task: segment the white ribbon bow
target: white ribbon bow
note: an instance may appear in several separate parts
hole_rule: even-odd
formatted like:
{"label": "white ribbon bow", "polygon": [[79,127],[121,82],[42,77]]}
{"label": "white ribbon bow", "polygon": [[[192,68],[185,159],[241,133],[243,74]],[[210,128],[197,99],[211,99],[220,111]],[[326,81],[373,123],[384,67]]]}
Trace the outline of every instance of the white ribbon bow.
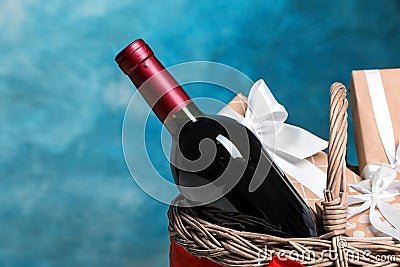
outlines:
{"label": "white ribbon bow", "polygon": [[[352,186],[356,190],[361,194],[354,196],[347,196],[347,203],[350,205],[363,203],[362,205],[355,207],[348,207],[348,213],[347,217],[349,218],[368,209],[369,209],[369,219],[373,227],[381,232],[400,240],[400,212],[395,208],[384,200],[385,199],[400,195],[400,181],[395,181],[397,173],[393,168],[388,165],[380,165],[376,164],[374,168],[378,167],[379,168],[371,172],[365,169],[364,169],[363,174],[366,179]],[[379,219],[379,215],[376,209],[377,207],[382,215],[393,227],[384,223]]]}
{"label": "white ribbon bow", "polygon": [[[272,158],[275,163],[285,172],[302,184],[320,198],[323,198],[323,191],[326,186],[326,175],[327,174],[305,159],[313,155],[327,147],[327,142],[303,129],[295,126],[284,123],[288,116],[286,109],[280,104],[276,100],[263,80],[258,80],[251,88],[248,98],[248,106],[244,117],[227,106],[222,109],[218,114],[233,118],[244,125],[254,133],[261,142],[265,150]],[[262,181],[251,181],[249,190],[252,191],[256,190]]]}
{"label": "white ribbon bow", "polygon": [[[369,207],[369,219],[373,227],[381,232],[400,240],[400,212],[391,205],[384,201],[385,198],[392,197],[400,195],[400,181],[396,181],[397,172],[400,172],[400,143],[396,150],[395,146],[393,128],[389,110],[383,85],[379,70],[366,70],[365,73],[372,104],[374,115],[378,130],[389,164],[378,163],[365,165],[361,175],[365,180],[351,186],[362,194],[355,196],[347,196],[347,202],[349,205],[363,203],[360,207],[349,207],[347,218],[351,217],[368,209]],[[375,211],[377,207],[382,215],[393,227],[380,221],[379,214]]]}

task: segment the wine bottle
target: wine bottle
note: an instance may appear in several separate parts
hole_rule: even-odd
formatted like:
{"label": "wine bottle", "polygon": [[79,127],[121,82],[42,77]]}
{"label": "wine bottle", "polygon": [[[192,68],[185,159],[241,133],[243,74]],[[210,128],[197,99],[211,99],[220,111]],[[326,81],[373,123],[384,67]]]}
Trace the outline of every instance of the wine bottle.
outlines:
{"label": "wine bottle", "polygon": [[[257,217],[274,226],[275,230],[283,232],[290,236],[297,237],[317,236],[319,229],[315,215],[298,193],[284,174],[272,160],[257,138],[249,129],[232,119],[222,116],[204,114],[155,56],[152,50],[141,38],[130,44],[119,53],[115,59],[121,69],[131,80],[158,118],[165,126],[172,136],[171,165],[172,175],[182,194],[187,200],[195,205],[204,203],[223,198],[227,199],[234,208],[244,214]],[[263,181],[256,190],[250,192],[249,187],[252,180]]]}

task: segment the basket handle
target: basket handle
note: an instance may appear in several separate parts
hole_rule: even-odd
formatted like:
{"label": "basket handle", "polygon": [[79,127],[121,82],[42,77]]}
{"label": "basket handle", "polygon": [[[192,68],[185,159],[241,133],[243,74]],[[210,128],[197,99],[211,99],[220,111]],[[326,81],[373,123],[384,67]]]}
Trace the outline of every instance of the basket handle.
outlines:
{"label": "basket handle", "polygon": [[324,191],[325,199],[322,203],[324,211],[323,212],[324,224],[326,231],[333,232],[333,235],[337,235],[344,234],[346,226],[347,207],[346,202],[347,185],[346,172],[346,156],[347,134],[348,123],[347,122],[347,114],[348,102],[346,98],[346,87],[342,84],[337,82],[332,84],[330,91],[330,135],[328,149],[328,160],[327,183],[326,191]]}

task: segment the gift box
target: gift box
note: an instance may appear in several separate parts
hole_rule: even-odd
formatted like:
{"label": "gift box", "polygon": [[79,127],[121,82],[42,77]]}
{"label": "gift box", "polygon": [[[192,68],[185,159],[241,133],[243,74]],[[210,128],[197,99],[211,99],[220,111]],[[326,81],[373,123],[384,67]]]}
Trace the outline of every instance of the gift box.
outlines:
{"label": "gift box", "polygon": [[[351,108],[353,119],[353,123],[358,160],[360,171],[368,164],[375,163],[389,163],[387,155],[378,128],[377,119],[381,120],[380,123],[384,120],[391,120],[392,129],[381,129],[385,132],[384,134],[392,135],[393,140],[389,140],[397,147],[399,142],[400,134],[400,69],[385,69],[381,70],[374,70],[366,71],[360,70],[352,72],[352,76],[351,83],[349,88]],[[374,100],[374,104],[378,110],[377,112],[381,113],[380,117],[389,116],[389,118],[376,118],[372,100]],[[367,79],[367,75],[374,78],[369,78],[369,85]],[[383,112],[390,112],[384,116]]]}
{"label": "gift box", "polygon": [[358,70],[352,72],[350,88],[350,98],[356,147],[359,165],[364,181],[349,188],[348,198],[349,210],[348,229],[352,229],[354,236],[360,237],[383,236],[389,235],[400,239],[400,215],[398,211],[400,207],[399,184],[400,176],[397,171],[399,171],[400,150],[398,150],[400,135],[400,69],[383,69],[381,70]]}

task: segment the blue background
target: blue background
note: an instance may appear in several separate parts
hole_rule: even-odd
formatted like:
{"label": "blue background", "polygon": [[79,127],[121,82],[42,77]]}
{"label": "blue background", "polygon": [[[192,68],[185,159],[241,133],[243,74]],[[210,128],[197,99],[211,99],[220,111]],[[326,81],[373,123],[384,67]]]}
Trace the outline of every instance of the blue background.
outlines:
{"label": "blue background", "polygon": [[[348,85],[352,69],[400,67],[400,1],[394,1],[190,1],[116,1],[106,0],[88,1],[0,0],[0,7],[0,123],[0,266],[168,266],[167,206],[154,200],[141,191],[131,178],[124,161],[121,143],[122,122],[126,106],[134,90],[129,81],[118,69],[113,59],[117,52],[136,38],[145,38],[166,66],[193,60],[206,60],[220,62],[239,69],[253,79],[264,78],[277,98],[289,110],[289,122],[303,127],[326,139],[328,138],[328,118],[329,86],[334,81],[340,81]],[[356,164],[356,155],[350,130],[349,161]]]}

